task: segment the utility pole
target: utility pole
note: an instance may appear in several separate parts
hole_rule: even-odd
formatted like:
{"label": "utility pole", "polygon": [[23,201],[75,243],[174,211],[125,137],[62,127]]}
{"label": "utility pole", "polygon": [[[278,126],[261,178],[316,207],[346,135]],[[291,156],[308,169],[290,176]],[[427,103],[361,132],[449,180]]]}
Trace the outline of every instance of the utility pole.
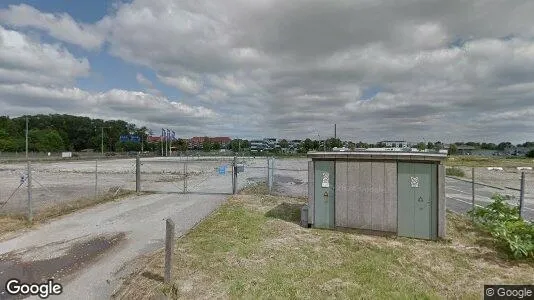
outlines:
{"label": "utility pole", "polygon": [[337,138],[337,124],[334,124],[334,138],[338,139]]}
{"label": "utility pole", "polygon": [[26,118],[26,138],[25,136],[26,140],[26,158],[28,161],[28,139],[29,123],[27,115]]}
{"label": "utility pole", "polygon": [[164,130],[163,127],[161,133],[160,138],[161,152],[161,156],[165,155],[164,154],[163,146],[163,142]]}
{"label": "utility pole", "polygon": [[101,127],[101,154],[102,158],[104,156],[103,145],[103,128],[105,127]]}

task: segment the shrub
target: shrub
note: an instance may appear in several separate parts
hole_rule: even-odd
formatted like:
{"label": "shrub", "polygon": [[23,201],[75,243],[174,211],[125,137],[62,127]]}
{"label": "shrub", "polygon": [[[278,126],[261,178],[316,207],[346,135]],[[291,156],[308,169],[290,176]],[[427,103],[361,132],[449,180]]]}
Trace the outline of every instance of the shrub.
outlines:
{"label": "shrub", "polygon": [[446,168],[446,175],[460,177],[464,177],[465,175],[464,171],[461,169],[456,167],[452,167],[450,168]]}
{"label": "shrub", "polygon": [[488,232],[495,238],[499,246],[505,250],[511,256],[516,259],[529,257],[534,259],[534,224],[527,222],[520,217],[518,207],[511,206],[506,202],[507,198],[499,194],[494,194],[492,198],[493,202],[487,206],[482,208],[476,208],[468,213],[473,217],[475,225]]}
{"label": "shrub", "polygon": [[529,151],[526,155],[528,158],[534,158],[534,149],[533,149]]}

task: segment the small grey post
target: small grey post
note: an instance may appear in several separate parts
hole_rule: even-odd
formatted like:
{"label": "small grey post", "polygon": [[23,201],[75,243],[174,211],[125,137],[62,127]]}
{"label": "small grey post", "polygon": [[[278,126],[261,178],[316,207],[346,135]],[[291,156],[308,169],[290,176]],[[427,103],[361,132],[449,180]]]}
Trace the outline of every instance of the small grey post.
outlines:
{"label": "small grey post", "polygon": [[525,181],[525,172],[522,172],[521,175],[520,189],[519,208],[519,216],[522,217],[523,204],[524,200]]}
{"label": "small grey post", "polygon": [[140,158],[138,155],[136,158],[136,193],[139,193],[141,190],[141,177],[140,162]]}
{"label": "small grey post", "polygon": [[472,171],[472,210],[476,209],[475,208],[475,169],[473,166]]}
{"label": "small grey post", "polygon": [[95,196],[95,200],[98,196],[98,160],[95,160],[95,194],[94,192]]}
{"label": "small grey post", "polygon": [[33,219],[32,202],[32,191],[31,168],[31,164],[29,160],[27,162],[27,169],[28,175],[27,179],[28,199],[28,219],[29,223],[32,223]]}
{"label": "small grey post", "polygon": [[165,264],[164,283],[168,285],[171,281],[171,273],[174,247],[175,225],[173,221],[169,217],[166,221],[166,231],[165,254]]}
{"label": "small grey post", "polygon": [[183,169],[183,176],[184,180],[183,185],[183,192],[184,194],[187,193],[187,159],[189,158],[185,157]]}
{"label": "small grey post", "polygon": [[235,155],[233,161],[232,165],[233,173],[232,171],[233,181],[233,194],[236,194],[237,192],[237,184],[238,186],[237,179],[237,158]]}

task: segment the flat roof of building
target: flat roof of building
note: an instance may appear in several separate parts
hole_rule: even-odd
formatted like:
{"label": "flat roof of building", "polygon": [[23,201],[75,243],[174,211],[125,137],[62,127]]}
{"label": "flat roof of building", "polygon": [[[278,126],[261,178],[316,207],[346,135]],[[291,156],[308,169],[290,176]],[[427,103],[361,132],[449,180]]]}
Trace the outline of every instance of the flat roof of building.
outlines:
{"label": "flat roof of building", "polygon": [[438,153],[418,152],[387,151],[353,151],[349,152],[308,152],[306,157],[314,159],[339,159],[356,160],[360,159],[365,160],[402,160],[425,161],[442,161],[447,158],[447,154]]}

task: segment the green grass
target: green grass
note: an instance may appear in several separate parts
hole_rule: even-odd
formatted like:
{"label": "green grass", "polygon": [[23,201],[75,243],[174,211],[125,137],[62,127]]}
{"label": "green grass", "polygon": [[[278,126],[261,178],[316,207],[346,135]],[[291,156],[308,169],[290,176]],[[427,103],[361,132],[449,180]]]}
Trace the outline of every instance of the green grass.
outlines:
{"label": "green grass", "polygon": [[[449,230],[450,240],[435,242],[410,239],[364,235],[350,230],[338,231],[300,228],[296,223],[295,208],[303,203],[303,199],[270,196],[259,194],[245,194],[233,197],[217,211],[177,242],[176,246],[172,288],[166,287],[160,281],[148,278],[153,276],[134,275],[116,296],[125,299],[148,299],[153,298],[165,291],[174,298],[183,299],[206,298],[255,299],[293,299],[297,298],[316,299],[334,298],[347,299],[425,299],[456,298],[479,299],[482,294],[483,285],[490,283],[534,283],[534,264],[519,264],[502,257],[490,246],[486,246],[487,236],[479,234],[464,217],[449,215]],[[141,272],[152,274],[163,274],[163,251],[158,251],[142,264]]]}
{"label": "green grass", "polygon": [[534,166],[534,159],[530,158],[522,157],[493,157],[471,156],[449,156],[445,163],[449,167],[461,166],[470,167],[513,167],[530,166]]}
{"label": "green grass", "polygon": [[461,169],[457,167],[448,167],[450,168],[446,168],[446,175],[450,176],[463,177],[465,176],[465,172]]}

